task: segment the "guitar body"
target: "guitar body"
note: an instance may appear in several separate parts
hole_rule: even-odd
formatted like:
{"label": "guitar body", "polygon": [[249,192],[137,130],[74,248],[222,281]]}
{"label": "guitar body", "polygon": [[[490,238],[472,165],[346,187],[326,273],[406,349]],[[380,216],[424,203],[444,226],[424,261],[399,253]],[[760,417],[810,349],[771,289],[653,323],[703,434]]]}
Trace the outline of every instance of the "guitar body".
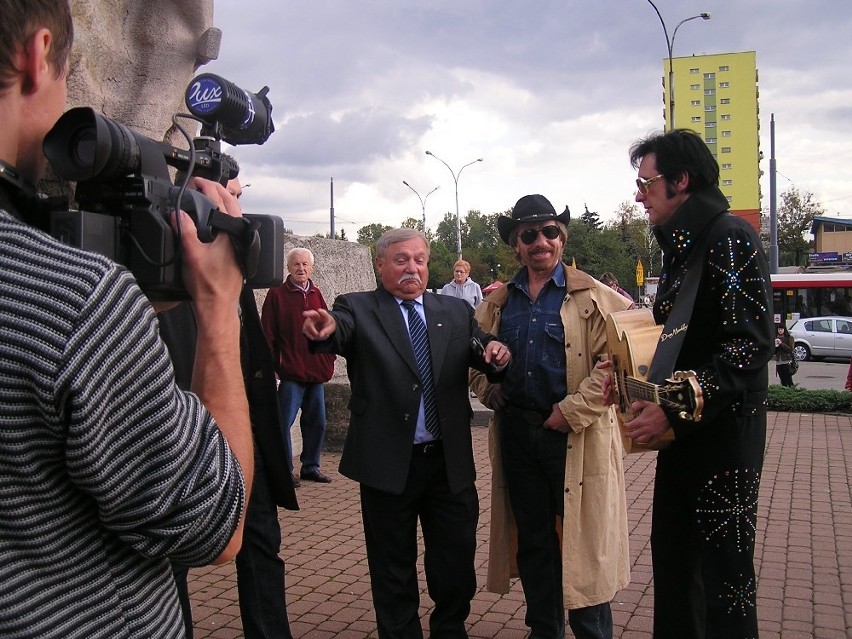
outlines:
{"label": "guitar body", "polygon": [[626,453],[660,450],[668,446],[674,439],[674,433],[671,428],[659,438],[648,444],[639,444],[627,436],[624,430],[624,423],[633,419],[635,415],[628,408],[636,400],[645,400],[678,410],[681,418],[700,421],[703,403],[701,390],[692,372],[677,372],[661,386],[646,381],[663,326],[655,324],[651,309],[644,308],[612,313],[607,319],[607,342],[614,375],[616,395],[616,408]]}

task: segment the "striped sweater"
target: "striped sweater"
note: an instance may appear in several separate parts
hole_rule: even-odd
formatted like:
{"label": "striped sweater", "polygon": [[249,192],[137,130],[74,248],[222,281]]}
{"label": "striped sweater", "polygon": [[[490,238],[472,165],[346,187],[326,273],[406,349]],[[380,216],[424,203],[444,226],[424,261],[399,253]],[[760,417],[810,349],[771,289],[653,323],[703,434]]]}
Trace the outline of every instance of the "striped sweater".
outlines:
{"label": "striped sweater", "polygon": [[219,430],[196,396],[176,389],[170,358],[159,337],[154,311],[127,271],[101,256],[67,247],[0,210],[0,637],[105,637],[183,637],[183,626],[168,559],[190,566],[207,564],[223,551],[238,522],[245,495],[241,470]]}

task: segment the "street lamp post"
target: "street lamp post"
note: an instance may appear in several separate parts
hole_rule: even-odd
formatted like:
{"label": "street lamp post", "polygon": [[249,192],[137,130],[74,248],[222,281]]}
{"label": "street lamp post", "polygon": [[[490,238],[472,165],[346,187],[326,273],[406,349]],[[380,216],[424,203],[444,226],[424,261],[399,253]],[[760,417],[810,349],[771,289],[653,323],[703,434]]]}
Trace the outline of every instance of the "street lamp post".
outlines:
{"label": "street lamp post", "polygon": [[435,158],[445,165],[451,173],[453,177],[455,185],[456,224],[457,238],[457,256],[460,261],[462,258],[461,233],[461,228],[459,211],[458,190],[458,182],[462,172],[467,166],[483,161],[483,159],[479,158],[466,164],[459,169],[457,173],[443,160],[427,150],[426,154]]}
{"label": "street lamp post", "polygon": [[668,120],[668,131],[673,130],[675,125],[674,113],[673,72],[673,50],[676,34],[681,25],[689,21],[700,18],[708,21],[711,17],[711,13],[705,12],[681,20],[676,26],[670,40],[669,38],[666,25],[659,10],[652,0],[647,0],[656,13],[661,23],[666,41],[669,67],[668,74],[668,91],[669,97]]}
{"label": "street lamp post", "polygon": [[423,230],[424,236],[426,233],[426,218],[425,205],[426,201],[431,194],[440,188],[437,186],[428,193],[427,193],[425,197],[421,197],[420,195],[407,181],[403,180],[403,184],[415,193],[420,200],[422,208],[422,220]]}

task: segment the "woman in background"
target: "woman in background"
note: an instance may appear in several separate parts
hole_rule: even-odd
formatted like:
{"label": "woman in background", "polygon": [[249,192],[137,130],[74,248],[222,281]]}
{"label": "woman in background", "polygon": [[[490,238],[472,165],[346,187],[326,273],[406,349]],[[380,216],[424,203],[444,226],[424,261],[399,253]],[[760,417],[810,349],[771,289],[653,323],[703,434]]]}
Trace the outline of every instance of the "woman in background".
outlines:
{"label": "woman in background", "polygon": [[782,386],[794,387],[792,365],[794,356],[794,340],[784,325],[776,325],[775,350],[776,372],[781,381]]}

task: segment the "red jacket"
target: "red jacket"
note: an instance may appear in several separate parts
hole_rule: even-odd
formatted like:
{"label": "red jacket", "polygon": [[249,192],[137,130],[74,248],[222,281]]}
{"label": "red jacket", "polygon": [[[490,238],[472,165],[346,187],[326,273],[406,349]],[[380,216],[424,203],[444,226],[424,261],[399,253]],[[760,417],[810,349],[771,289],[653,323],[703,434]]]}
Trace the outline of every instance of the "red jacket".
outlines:
{"label": "red jacket", "polygon": [[302,332],[304,319],[302,313],[307,310],[328,309],[325,301],[319,289],[309,279],[307,292],[293,284],[289,276],[282,284],[269,290],[262,309],[262,326],[273,355],[276,371],[279,379],[309,383],[323,383],[328,381],[333,373],[335,356],[330,354],[313,354],[308,351],[307,339]]}

